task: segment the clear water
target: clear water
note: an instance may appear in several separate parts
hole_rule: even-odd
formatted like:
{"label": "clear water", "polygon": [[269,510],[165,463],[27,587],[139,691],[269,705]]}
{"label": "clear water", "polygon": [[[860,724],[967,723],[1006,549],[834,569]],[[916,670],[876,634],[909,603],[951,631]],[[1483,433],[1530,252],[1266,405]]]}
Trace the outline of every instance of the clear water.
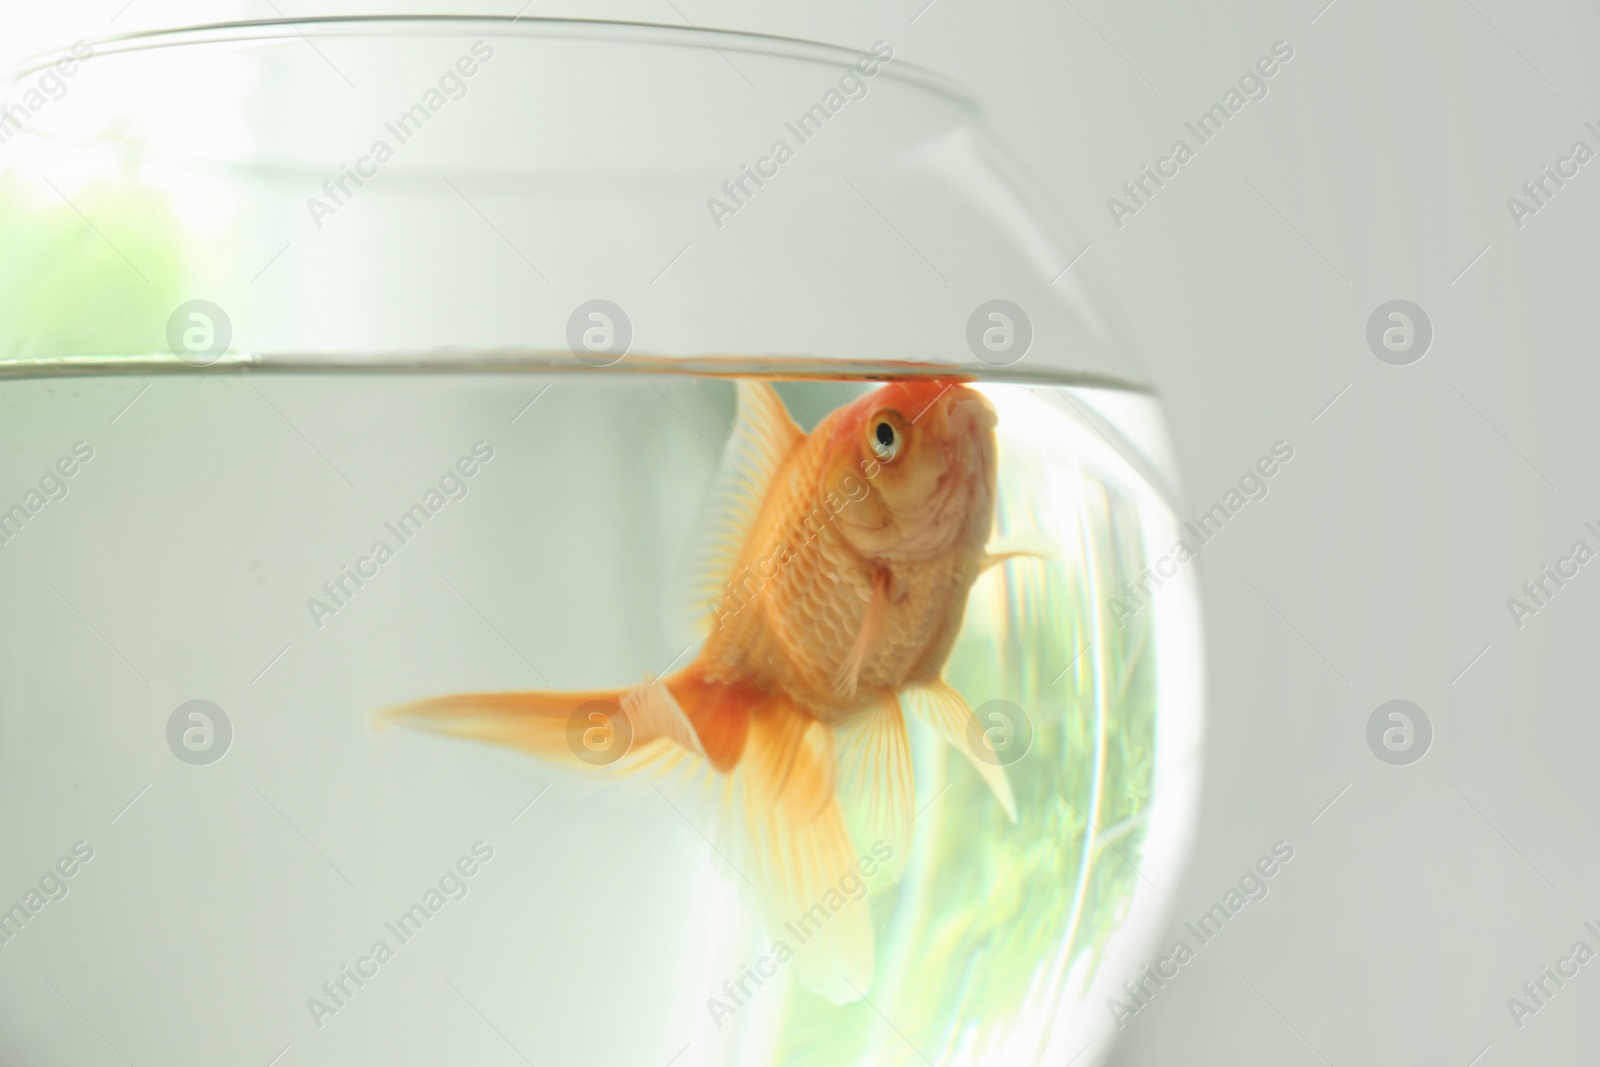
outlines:
{"label": "clear water", "polygon": [[[594,782],[508,751],[369,726],[372,709],[424,695],[463,690],[623,687],[687,661],[694,651],[671,609],[676,567],[733,421],[733,389],[722,377],[629,373],[622,367],[568,374],[178,374],[16,378],[0,384],[0,910],[22,908],[0,934],[0,1063],[442,1063],[898,1065],[1063,1062],[1108,1033],[1105,997],[1142,962],[1182,856],[1192,801],[1200,686],[1193,567],[1185,567],[1130,616],[1109,602],[1178,538],[1149,397],[1070,382],[985,383],[1001,417],[998,538],[1048,549],[1048,560],[1000,568],[978,580],[945,675],[974,707],[1005,700],[1023,710],[1032,745],[1008,769],[1020,812],[1013,827],[965,760],[916,723],[911,725],[919,814],[902,878],[871,888],[878,968],[866,1001],[834,1007],[779,976],[722,1018],[707,1003],[771,947],[695,809],[651,788]],[[777,387],[805,428],[874,383],[818,377]]]}

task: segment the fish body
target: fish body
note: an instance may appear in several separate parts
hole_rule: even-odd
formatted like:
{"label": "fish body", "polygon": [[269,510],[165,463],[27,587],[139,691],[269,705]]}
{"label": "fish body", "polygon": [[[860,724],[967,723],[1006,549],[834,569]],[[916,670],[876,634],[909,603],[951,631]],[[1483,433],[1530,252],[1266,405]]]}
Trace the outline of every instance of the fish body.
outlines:
{"label": "fish body", "polygon": [[[602,740],[625,739],[626,757],[602,761],[614,771],[697,763],[731,783],[728,804],[741,829],[737,868],[756,888],[763,917],[773,931],[809,912],[875,841],[899,852],[908,847],[914,786],[904,716],[913,711],[967,756],[1014,821],[1015,807],[1003,769],[971,751],[972,710],[939,675],[961,625],[969,591],[983,569],[1000,560],[986,551],[994,520],[996,470],[995,411],[980,393],[954,381],[892,382],[833,412],[808,435],[796,426],[769,384],[740,382],[738,418],[709,505],[710,529],[690,570],[691,593],[704,607],[705,640],[695,660],[675,674],[626,689],[584,692],[466,693],[391,708],[388,719],[435,732],[517,747],[552,761],[595,764],[575,738],[592,738],[587,720],[602,725]],[[868,908],[859,902],[848,905],[800,949],[795,963],[801,983],[839,1004],[864,996],[873,972],[873,937]]]}
{"label": "fish body", "polygon": [[[690,683],[747,687],[780,694],[822,723],[837,727],[876,708],[904,687],[934,681],[956,638],[971,585],[982,567],[993,518],[995,462],[993,409],[980,393],[953,383],[919,382],[886,386],[831,414],[808,436],[793,426],[771,389],[742,389],[741,406],[753,434],[765,435],[758,445],[734,441],[750,462],[730,461],[733,489],[750,490],[743,467],[773,466],[747,536],[734,552],[713,553],[702,567],[712,576],[728,571],[718,595],[709,602],[710,633],[695,664],[665,684],[674,691]],[[759,445],[783,455],[775,462],[759,453]],[[727,766],[729,753],[718,751],[714,763]]]}

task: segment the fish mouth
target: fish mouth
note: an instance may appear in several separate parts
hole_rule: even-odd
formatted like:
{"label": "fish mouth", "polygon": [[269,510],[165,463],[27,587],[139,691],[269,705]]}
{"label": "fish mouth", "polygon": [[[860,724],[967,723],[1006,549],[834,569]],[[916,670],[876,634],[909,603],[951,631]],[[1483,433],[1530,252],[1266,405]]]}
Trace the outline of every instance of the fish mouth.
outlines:
{"label": "fish mouth", "polygon": [[949,410],[948,423],[953,434],[964,437],[983,431],[993,431],[998,425],[998,415],[987,399],[976,393],[955,400]]}
{"label": "fish mouth", "polygon": [[963,389],[940,405],[941,425],[938,429],[944,464],[926,500],[924,511],[927,521],[923,540],[942,549],[975,536],[981,541],[987,539],[994,497],[995,432],[999,417],[989,400],[974,391]]}
{"label": "fish mouth", "polygon": [[950,423],[960,445],[960,457],[956,465],[963,472],[970,484],[973,498],[968,505],[983,510],[993,501],[993,471],[996,449],[996,429],[999,421],[997,412],[987,398],[975,393],[958,401],[952,408]]}
{"label": "fish mouth", "polygon": [[952,397],[945,410],[945,438],[948,463],[946,478],[958,479],[978,473],[986,466],[994,450],[995,430],[998,425],[998,415],[990,401],[979,393],[964,388],[959,395]]}

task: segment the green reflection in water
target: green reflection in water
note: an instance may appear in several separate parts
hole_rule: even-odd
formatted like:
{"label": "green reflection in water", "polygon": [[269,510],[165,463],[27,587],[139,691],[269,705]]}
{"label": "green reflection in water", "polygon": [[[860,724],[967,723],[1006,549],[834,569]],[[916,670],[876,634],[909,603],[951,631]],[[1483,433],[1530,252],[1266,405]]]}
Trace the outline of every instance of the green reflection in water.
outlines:
{"label": "green reflection in water", "polygon": [[[966,1057],[997,1063],[1001,1046],[1031,1062],[1047,1037],[1049,1020],[1066,991],[1066,973],[1085,956],[1091,973],[1112,934],[1123,921],[1138,879],[1144,816],[1152,798],[1158,701],[1151,607],[1115,624],[1105,606],[1108,596],[1144,570],[1146,526],[1155,521],[1147,498],[1079,468],[1071,459],[1041,464],[1002,452],[999,530],[1052,545],[1050,559],[1013,562],[975,586],[961,636],[946,667],[945,676],[975,707],[998,697],[1023,707],[1036,731],[1030,752],[1007,769],[1018,802],[1019,824],[1012,826],[986,786],[961,755],[917,732],[918,816],[911,866],[898,886],[871,899],[878,942],[878,974],[867,1000],[838,1008],[802,990],[796,992],[782,1025],[773,1061],[791,1067],[922,1064]],[[1073,499],[1066,516],[1039,501]],[[1017,1027],[1032,1028],[1019,1043]]]}
{"label": "green reflection in water", "polygon": [[14,170],[0,175],[0,335],[0,358],[31,358],[166,351],[165,320],[180,300],[183,262],[181,230],[164,192],[126,180],[104,179],[79,188],[42,177],[24,177]]}

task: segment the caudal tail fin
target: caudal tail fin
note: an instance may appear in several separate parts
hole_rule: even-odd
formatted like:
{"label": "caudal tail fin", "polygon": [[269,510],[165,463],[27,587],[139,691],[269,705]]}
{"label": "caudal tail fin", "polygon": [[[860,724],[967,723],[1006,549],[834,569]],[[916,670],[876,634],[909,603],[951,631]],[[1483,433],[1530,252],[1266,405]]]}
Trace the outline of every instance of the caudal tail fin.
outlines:
{"label": "caudal tail fin", "polygon": [[528,691],[450,694],[383,709],[375,717],[380,728],[397,724],[436,734],[513,748],[551,762],[607,768],[627,760],[630,764],[671,742],[690,753],[703,754],[696,731],[663,680],[626,689],[562,692]]}
{"label": "caudal tail fin", "polygon": [[789,942],[796,976],[804,986],[838,1004],[860,999],[870,988],[874,967],[874,939],[865,886],[879,860],[894,855],[872,848],[878,859],[858,854],[836,793],[836,762],[833,731],[785,697],[707,682],[690,668],[673,677],[620,691],[463,693],[418,701],[379,712],[379,723],[403,725],[433,733],[510,747],[555,763],[661,776],[686,767],[705,777],[714,771],[731,776],[716,791],[721,853],[752,888],[771,937]]}

